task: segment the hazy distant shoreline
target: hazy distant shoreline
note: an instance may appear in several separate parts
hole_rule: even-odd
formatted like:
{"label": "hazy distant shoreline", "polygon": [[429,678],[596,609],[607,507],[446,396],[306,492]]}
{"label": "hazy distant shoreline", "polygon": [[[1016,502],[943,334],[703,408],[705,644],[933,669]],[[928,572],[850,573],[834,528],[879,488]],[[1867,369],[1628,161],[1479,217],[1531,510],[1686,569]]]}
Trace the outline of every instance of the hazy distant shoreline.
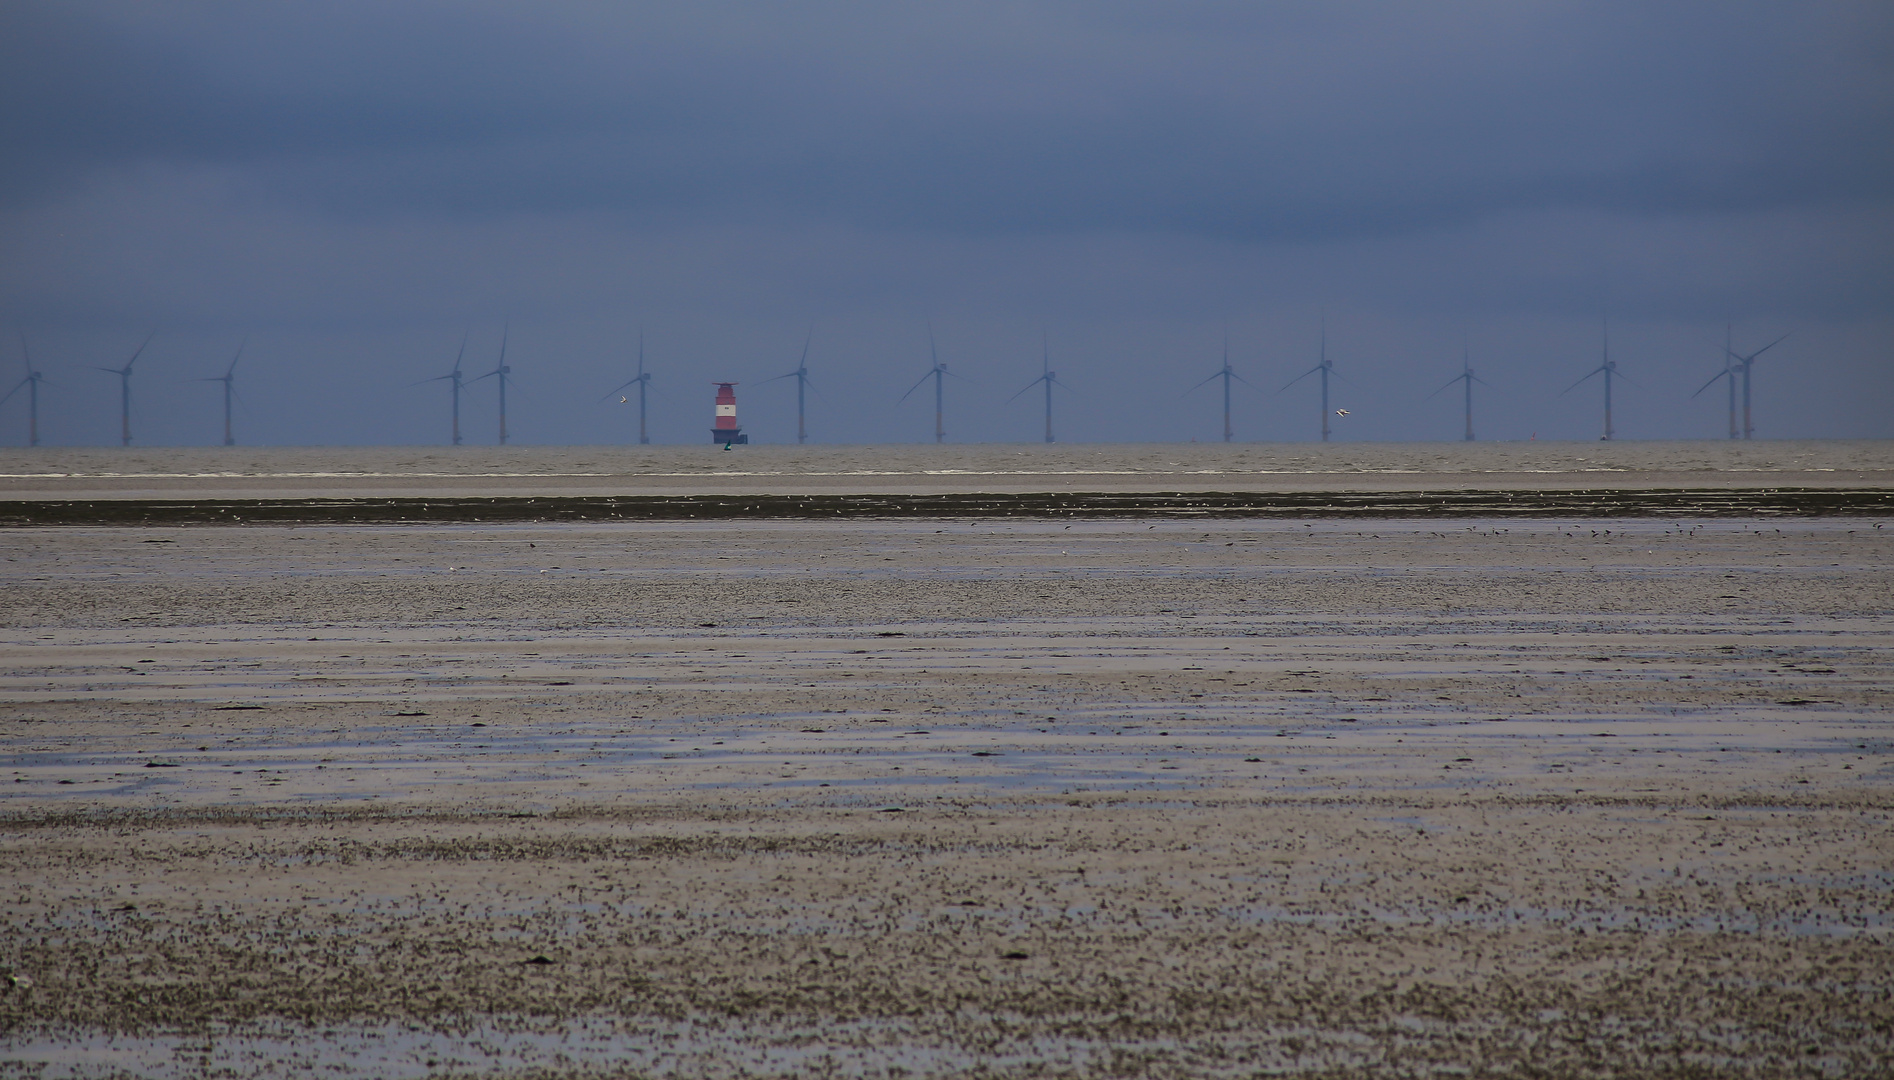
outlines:
{"label": "hazy distant shoreline", "polygon": [[[27,503],[149,502],[151,510],[91,510],[94,519],[130,520],[181,503],[248,503],[313,503],[323,500],[381,501],[381,518],[441,520],[520,516],[522,507],[474,509],[477,500],[565,500],[560,513],[584,518],[737,512],[669,501],[739,497],[778,501],[773,514],[1072,512],[1056,503],[1085,497],[1088,512],[1100,512],[1115,500],[1121,513],[1207,509],[1169,505],[1188,494],[1249,500],[1248,512],[1308,511],[1311,498],[1374,513],[1501,512],[1526,508],[1538,493],[1830,490],[1834,492],[1894,490],[1894,441],[1745,442],[1257,444],[1045,444],[744,447],[729,453],[713,446],[16,449],[0,451],[0,504],[18,518],[70,517],[79,510],[31,509]],[[928,507],[928,500],[984,497],[992,504]],[[1724,512],[1729,497],[1705,495],[1704,512]],[[1564,503],[1540,500],[1535,512],[1567,513]],[[1620,495],[1591,502],[1643,506]],[[468,505],[443,517],[443,500]],[[1819,512],[1870,512],[1847,504]],[[1450,497],[1450,493],[1486,492],[1486,499]],[[1786,512],[1764,501],[1753,512]]]}

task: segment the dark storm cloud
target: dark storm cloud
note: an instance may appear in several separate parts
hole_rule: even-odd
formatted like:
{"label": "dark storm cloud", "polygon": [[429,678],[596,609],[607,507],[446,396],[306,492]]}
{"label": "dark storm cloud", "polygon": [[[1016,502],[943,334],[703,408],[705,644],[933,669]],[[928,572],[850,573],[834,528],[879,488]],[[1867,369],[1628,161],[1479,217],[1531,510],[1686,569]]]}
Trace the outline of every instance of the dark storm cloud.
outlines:
{"label": "dark storm cloud", "polygon": [[1721,213],[1886,198],[1894,186],[1894,102],[1886,75],[1894,17],[1885,7],[1756,4],[1324,5],[673,5],[645,8],[604,5],[11,5],[6,16],[5,97],[21,105],[5,128],[6,193],[35,198],[99,171],[152,162],[236,167],[265,193],[342,212],[482,215],[603,209],[645,219],[836,220],[862,227],[987,232],[1155,230],[1260,240],[1371,234],[1453,225],[1508,211],[1590,208],[1633,214]]}
{"label": "dark storm cloud", "polygon": [[[1078,440],[1213,437],[1208,408],[1181,391],[1213,370],[1227,331],[1238,369],[1272,389],[1312,364],[1326,311],[1330,354],[1354,379],[1351,438],[1451,437],[1452,416],[1414,405],[1458,369],[1463,347],[1495,386],[1496,437],[1594,436],[1592,399],[1559,392],[1598,361],[1601,313],[1611,310],[1614,354],[1642,385],[1617,406],[1627,435],[1717,435],[1717,402],[1689,395],[1716,369],[1726,320],[1740,342],[1798,332],[1772,356],[1765,434],[1892,434],[1894,324],[1894,6],[1870,3],[862,3],[11,3],[0,11],[0,321],[24,330],[59,381],[46,398],[53,441],[114,440],[105,375],[157,326],[133,405],[141,440],[203,442],[218,418],[205,382],[247,336],[242,430],[282,442],[431,442],[441,435],[439,388],[404,385],[444,369],[465,332],[489,366],[506,325],[520,381],[511,430],[528,441],[621,440],[623,417],[596,399],[625,373],[641,325],[667,402],[658,438],[697,440],[705,379],[739,377],[760,443],[783,433],[782,388],[751,385],[788,369],[813,322],[822,440],[931,438],[931,419],[893,401],[927,366],[929,323],[956,373],[954,439],[1032,437],[1032,402],[1005,398],[1036,372],[1044,333],[1074,394],[1060,428]],[[1306,386],[1249,401],[1242,438],[1305,438],[1314,432]],[[18,401],[0,407],[0,440],[24,429]]]}

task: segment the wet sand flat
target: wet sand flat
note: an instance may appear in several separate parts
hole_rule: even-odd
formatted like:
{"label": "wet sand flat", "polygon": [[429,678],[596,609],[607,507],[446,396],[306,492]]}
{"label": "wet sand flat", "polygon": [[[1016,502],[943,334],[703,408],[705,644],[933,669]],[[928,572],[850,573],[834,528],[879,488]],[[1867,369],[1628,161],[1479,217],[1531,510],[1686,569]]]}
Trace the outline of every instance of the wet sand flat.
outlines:
{"label": "wet sand flat", "polygon": [[0,606],[0,888],[6,894],[0,1056],[47,1075],[411,1075],[1234,1075],[1848,1076],[1869,1074],[1894,1053],[1891,531],[1870,520],[1609,522],[869,521],[606,525],[8,530]]}

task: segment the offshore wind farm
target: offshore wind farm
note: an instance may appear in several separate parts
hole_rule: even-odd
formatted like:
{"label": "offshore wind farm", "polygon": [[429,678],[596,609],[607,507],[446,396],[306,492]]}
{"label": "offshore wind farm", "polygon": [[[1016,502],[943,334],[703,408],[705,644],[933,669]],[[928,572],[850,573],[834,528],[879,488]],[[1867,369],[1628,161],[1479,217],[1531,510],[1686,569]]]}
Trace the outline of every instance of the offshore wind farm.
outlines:
{"label": "offshore wind farm", "polygon": [[[386,366],[339,381],[314,379],[315,365],[254,355],[257,341],[240,338],[222,375],[178,378],[196,346],[151,347],[158,333],[143,335],[123,365],[73,364],[69,346],[57,368],[88,366],[118,379],[115,442],[178,446],[199,443],[184,421],[204,403],[176,395],[180,382],[220,382],[222,443],[234,446],[240,417],[252,441],[267,444],[508,444],[521,438],[539,445],[690,442],[704,425],[690,418],[708,405],[702,387],[732,371],[755,373],[745,410],[752,441],[797,443],[1002,442],[1054,439],[1054,391],[1072,388],[1050,365],[1050,333],[1036,334],[1041,372],[1022,388],[1002,395],[1021,349],[990,337],[960,346],[963,359],[951,370],[932,326],[919,338],[927,368],[912,384],[897,382],[906,363],[839,330],[812,363],[813,329],[774,362],[767,348],[663,344],[653,354],[641,329],[627,350],[636,361],[629,379],[569,345],[533,349],[539,381],[523,430],[514,391],[514,330],[504,324],[486,341],[497,360],[477,376],[465,370],[474,330],[462,331],[448,372],[429,376],[425,362],[406,362],[412,377],[390,380]],[[1719,349],[1704,336],[1684,350],[1633,346],[1637,381],[1621,366],[1622,349],[1605,333],[1599,361],[1571,383],[1553,384],[1571,349],[1507,345],[1500,386],[1472,373],[1469,344],[1460,346],[1461,373],[1443,385],[1427,383],[1417,351],[1398,342],[1355,351],[1338,366],[1326,317],[1314,326],[1313,367],[1294,366],[1294,347],[1221,344],[1220,367],[1200,379],[1202,352],[1185,342],[1157,340],[1131,352],[1121,344],[1075,348],[1067,369],[1098,388],[1065,402],[1058,439],[1083,442],[1222,441],[1258,442],[1573,439],[1589,426],[1601,442],[1623,437],[1627,404],[1634,411],[1629,437],[1641,439],[1782,436],[1777,416],[1791,399],[1800,418],[1789,428],[1822,430],[1806,410],[1814,386],[1793,357],[1756,382],[1757,361],[1795,335],[1783,332],[1743,353],[1729,329]],[[35,363],[21,332],[22,377],[0,396],[0,437],[19,445],[82,445],[105,434],[106,400],[66,381],[48,389],[47,363]],[[1434,400],[1460,386],[1459,428],[1428,421]],[[1031,390],[1043,397],[1036,430],[1007,407]],[[1592,428],[1580,387],[1595,380],[1602,393],[1602,419]],[[1207,414],[1192,392],[1219,381],[1221,410]],[[1264,388],[1237,372],[1238,361],[1254,375],[1287,370],[1280,386]],[[1477,434],[1472,421],[1475,383],[1485,386],[1487,418]],[[1717,425],[1707,390],[1726,383],[1727,415]],[[964,417],[948,432],[949,380]],[[251,396],[236,394],[237,362],[245,362]],[[789,398],[762,388],[789,379],[796,385]],[[1619,384],[1639,385],[1653,384],[1627,403]],[[818,371],[830,378],[828,393],[814,398]],[[914,399],[933,404],[932,417],[913,411]],[[474,416],[492,433],[484,436],[466,426]],[[1312,404],[1318,413],[1314,426],[1301,419]],[[441,399],[421,390],[445,383]]]}

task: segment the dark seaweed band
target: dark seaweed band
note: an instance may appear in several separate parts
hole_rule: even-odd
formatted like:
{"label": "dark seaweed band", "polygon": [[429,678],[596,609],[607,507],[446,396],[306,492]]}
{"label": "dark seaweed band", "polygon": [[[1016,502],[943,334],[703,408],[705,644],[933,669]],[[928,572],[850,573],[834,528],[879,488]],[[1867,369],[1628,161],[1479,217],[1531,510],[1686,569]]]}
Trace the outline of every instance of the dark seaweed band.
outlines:
{"label": "dark seaweed band", "polygon": [[0,501],[0,525],[327,524],[383,524],[437,522],[544,522],[773,519],[1015,517],[1048,518],[1275,518],[1894,516],[1894,489],[1763,488],[1530,491],[1025,493],[740,495],[533,497]]}

